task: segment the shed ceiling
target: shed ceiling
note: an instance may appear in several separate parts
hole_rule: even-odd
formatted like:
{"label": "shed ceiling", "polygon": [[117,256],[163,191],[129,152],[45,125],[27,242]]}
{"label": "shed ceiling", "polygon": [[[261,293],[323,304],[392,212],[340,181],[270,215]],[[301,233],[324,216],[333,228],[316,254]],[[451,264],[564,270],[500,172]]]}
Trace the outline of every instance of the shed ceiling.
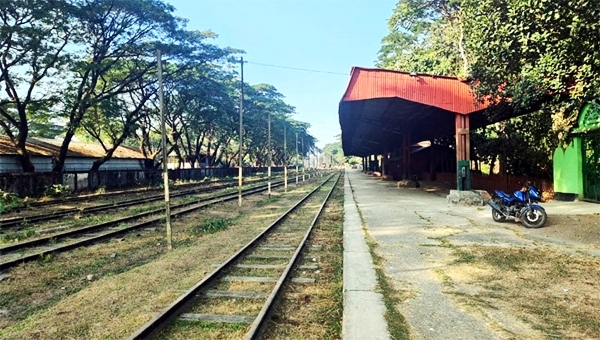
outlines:
{"label": "shed ceiling", "polygon": [[471,93],[469,85],[460,79],[377,69],[366,69],[354,67],[352,71],[350,83],[339,106],[339,118],[342,131],[342,145],[345,155],[364,156],[375,154],[382,154],[386,149],[390,152],[402,146],[403,134],[410,134],[410,143],[455,135],[455,114],[470,115],[470,125],[472,129],[489,124],[482,113],[487,105],[475,103],[475,98]]}

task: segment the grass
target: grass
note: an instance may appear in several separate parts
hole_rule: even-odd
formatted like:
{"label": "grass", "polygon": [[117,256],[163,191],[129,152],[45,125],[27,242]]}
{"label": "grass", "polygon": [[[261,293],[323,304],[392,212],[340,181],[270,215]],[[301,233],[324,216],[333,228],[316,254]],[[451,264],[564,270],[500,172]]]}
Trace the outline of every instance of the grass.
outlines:
{"label": "grass", "polygon": [[307,270],[304,274],[295,272],[294,277],[313,277],[317,280],[312,284],[291,284],[285,287],[283,294],[286,298],[277,305],[274,315],[267,326],[267,330],[263,337],[265,339],[340,339],[342,330],[343,296],[343,246],[342,242],[343,232],[343,180],[333,192],[332,198],[325,208],[325,212],[319,220],[312,233],[306,248],[308,252],[300,259],[300,264],[317,265],[319,270]]}
{"label": "grass", "polygon": [[222,218],[211,218],[203,220],[200,225],[192,229],[192,235],[208,234],[213,233],[224,230],[229,224],[229,220]]}
{"label": "grass", "polygon": [[[382,257],[378,255],[377,250],[378,245],[374,238],[369,234],[366,222],[357,203],[355,203],[361,221],[361,225],[365,233],[365,237],[373,262],[376,275],[376,279],[378,284],[378,290],[381,294],[386,310],[384,317],[387,323],[389,332],[392,339],[410,339],[410,335],[409,326],[404,316],[399,311],[397,307],[401,302],[411,297],[413,293],[409,291],[399,291],[393,284],[392,280],[385,275],[384,268],[385,261]],[[421,215],[417,214],[422,219],[429,221]]]}
{"label": "grass", "polygon": [[[256,209],[257,204],[264,199],[260,195],[245,198],[242,209],[237,209],[237,201],[208,208],[196,213],[184,215],[173,220],[174,251],[166,252],[163,231],[126,233],[122,242],[113,241],[53,256],[49,262],[40,261],[19,266],[10,271],[11,277],[0,284],[0,306],[9,311],[9,318],[0,318],[0,339],[23,339],[27,338],[48,339],[68,338],[103,339],[121,339],[127,337],[152,317],[155,312],[164,308],[208,273],[214,270],[213,264],[221,262],[228,258],[243,244],[255,236],[273,217],[263,215],[262,209],[282,213],[290,203],[310,190],[309,186],[294,193],[289,193],[276,204]],[[206,219],[223,219],[230,222],[226,229],[210,234],[192,235],[191,229],[198,224],[198,213]],[[92,282],[87,280],[89,273],[94,275]]]}
{"label": "grass", "polygon": [[37,235],[35,231],[36,230],[30,229],[26,230],[19,233],[5,234],[0,237],[0,242],[3,243],[17,242],[25,240]]}
{"label": "grass", "polygon": [[399,311],[397,307],[401,302],[413,295],[408,292],[402,292],[396,289],[391,279],[386,276],[384,270],[385,260],[376,253],[377,243],[369,234],[366,228],[366,224],[359,209],[359,213],[366,236],[366,241],[370,251],[376,274],[376,278],[378,285],[378,291],[382,294],[383,302],[386,308],[386,312],[384,316],[387,322],[388,328],[390,335],[393,339],[410,339],[410,335],[408,323],[404,317]]}
{"label": "grass", "polygon": [[164,204],[158,205],[160,204],[151,204],[149,205],[137,206],[129,210],[132,215],[135,215],[150,211],[155,210],[162,208],[164,208]]}
{"label": "grass", "polygon": [[[484,310],[492,308],[500,310],[504,313],[525,321],[533,330],[537,330],[542,337],[559,339],[600,338],[600,298],[597,293],[597,284],[600,280],[600,259],[591,256],[566,254],[550,248],[533,248],[468,246],[455,249],[455,260],[445,273],[452,281],[464,287],[462,291],[450,291],[462,301]],[[467,253],[470,261],[460,261]]]}

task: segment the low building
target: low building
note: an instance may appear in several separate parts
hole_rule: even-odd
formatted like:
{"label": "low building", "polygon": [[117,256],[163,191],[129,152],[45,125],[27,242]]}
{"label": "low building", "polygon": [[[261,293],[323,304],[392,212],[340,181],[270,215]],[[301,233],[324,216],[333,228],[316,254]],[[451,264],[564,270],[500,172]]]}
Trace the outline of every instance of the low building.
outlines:
{"label": "low building", "polygon": [[[65,162],[64,171],[89,171],[94,161],[104,156],[106,152],[100,144],[86,143],[71,141]],[[40,138],[28,138],[26,147],[30,154],[36,172],[47,172],[52,171],[53,161],[59,154],[63,140]],[[148,165],[153,163],[152,159],[149,159],[136,149],[125,146],[119,146],[113,154],[111,159],[101,165],[100,170],[139,170],[147,168]],[[0,136],[0,173],[15,173],[22,172],[22,168],[17,155],[16,149],[8,137]]]}

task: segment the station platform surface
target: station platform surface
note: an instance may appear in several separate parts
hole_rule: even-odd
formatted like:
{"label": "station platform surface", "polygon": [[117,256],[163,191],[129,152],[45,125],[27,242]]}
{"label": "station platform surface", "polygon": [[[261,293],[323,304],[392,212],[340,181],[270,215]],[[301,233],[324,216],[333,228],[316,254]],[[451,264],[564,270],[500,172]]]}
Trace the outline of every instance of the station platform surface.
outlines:
{"label": "station platform surface", "polygon": [[[515,232],[491,220],[491,207],[457,206],[447,202],[443,194],[433,194],[422,188],[398,188],[395,182],[385,181],[357,170],[345,170],[344,234],[344,305],[342,331],[343,339],[349,340],[368,339],[392,339],[384,316],[386,309],[377,284],[376,273],[369,248],[365,238],[366,232],[376,243],[376,253],[384,259],[383,269],[386,276],[393,281],[394,285],[414,292],[413,296],[402,302],[398,309],[409,325],[411,338],[420,339],[502,339],[493,325],[499,323],[511,325],[509,331],[528,336],[535,336],[535,330],[530,330],[520,322],[505,315],[491,315],[487,319],[473,314],[445,294],[443,284],[438,275],[445,265],[440,259],[450,256],[450,250],[440,246],[440,239],[447,239],[456,244],[490,245],[528,243],[528,240],[515,237]],[[542,205],[553,214],[599,214],[600,204],[582,202],[552,202]],[[541,229],[525,230],[532,233]],[[511,228],[520,228],[517,223]]]}

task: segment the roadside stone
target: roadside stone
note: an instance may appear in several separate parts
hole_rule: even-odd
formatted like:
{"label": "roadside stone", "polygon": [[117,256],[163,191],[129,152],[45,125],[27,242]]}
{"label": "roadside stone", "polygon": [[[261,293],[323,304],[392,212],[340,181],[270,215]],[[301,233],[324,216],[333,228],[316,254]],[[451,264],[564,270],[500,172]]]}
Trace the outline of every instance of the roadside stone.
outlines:
{"label": "roadside stone", "polygon": [[87,279],[88,281],[92,281],[94,279],[94,275],[93,274],[89,274],[88,276],[87,274]]}
{"label": "roadside stone", "polygon": [[413,180],[403,180],[396,182],[397,189],[398,188],[419,188],[420,186],[418,182]]}
{"label": "roadside stone", "polygon": [[9,312],[8,310],[0,309],[0,317],[7,317],[9,316]]}
{"label": "roadside stone", "polygon": [[483,200],[484,204],[491,200],[492,198],[490,194],[485,190],[472,190],[477,193],[478,193],[482,200]]}
{"label": "roadside stone", "polygon": [[116,257],[116,253],[112,253],[110,256],[111,258],[115,258]]}
{"label": "roadside stone", "polygon": [[484,205],[484,200],[479,192],[473,191],[467,191],[451,190],[449,195],[445,196],[448,203],[459,205],[476,206],[480,206]]}

